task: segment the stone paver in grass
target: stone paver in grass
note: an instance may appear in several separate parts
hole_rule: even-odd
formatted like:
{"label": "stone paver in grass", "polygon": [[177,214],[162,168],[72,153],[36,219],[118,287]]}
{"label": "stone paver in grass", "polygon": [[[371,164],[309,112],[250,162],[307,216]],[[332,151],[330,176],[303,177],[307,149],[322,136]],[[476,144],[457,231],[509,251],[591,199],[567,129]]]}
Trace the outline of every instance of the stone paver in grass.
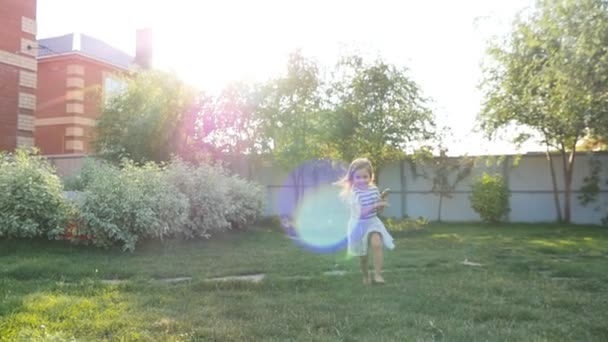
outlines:
{"label": "stone paver in grass", "polygon": [[220,277],[210,278],[206,280],[208,281],[245,281],[254,283],[258,283],[265,279],[266,275],[261,273],[259,274],[242,275],[236,276],[230,276]]}
{"label": "stone paver in grass", "polygon": [[174,278],[167,278],[157,279],[158,282],[160,282],[172,284],[187,282],[191,281],[192,279],[192,277],[178,277]]}
{"label": "stone paver in grass", "polygon": [[476,262],[472,262],[467,259],[466,259],[461,263],[466,266],[479,267],[484,266],[481,264]]}
{"label": "stone paver in grass", "polygon": [[281,278],[279,279],[286,280],[309,280],[313,278],[313,276],[300,275],[296,275],[294,276],[289,276]]}
{"label": "stone paver in grass", "polygon": [[118,285],[125,284],[129,282],[128,280],[114,279],[104,279],[99,281],[103,284],[110,285]]}
{"label": "stone paver in grass", "polygon": [[[267,275],[263,273],[258,273],[256,274],[252,274],[229,276],[208,278],[204,281],[214,282],[227,281],[240,281],[254,283],[259,283],[266,279]],[[188,276],[183,277],[155,279],[150,281],[171,284],[177,284],[192,281],[192,277]],[[358,272],[354,272],[343,270],[332,270],[330,271],[324,271],[321,276],[339,277]],[[550,279],[557,281],[564,281],[576,279],[569,277],[552,277],[553,271],[551,270],[540,270],[538,273]],[[128,283],[130,280],[112,279],[101,280],[102,284],[117,285]],[[460,263],[465,266],[476,267],[483,267],[483,264],[466,259]],[[279,277],[279,278],[288,280],[301,279],[309,279],[314,278],[311,276],[295,275],[293,276],[289,276]],[[403,270],[412,271],[409,267],[403,268],[387,269],[382,272],[389,273],[403,271]]]}
{"label": "stone paver in grass", "polygon": [[[263,273],[256,274],[228,276],[208,278],[204,281],[214,282],[225,281],[241,281],[255,283],[259,283],[265,279],[266,279],[267,275]],[[192,281],[192,277],[188,276],[183,277],[169,278],[151,279],[150,282],[173,284],[177,284]],[[359,271],[353,272],[342,270],[323,271],[322,276],[330,276],[337,277],[344,276],[355,273],[360,273]],[[100,282],[107,285],[121,285],[130,282],[130,280],[120,279],[102,279]],[[303,279],[306,280],[311,279],[315,276],[299,275],[289,276],[279,277],[280,279],[291,280]],[[399,269],[388,269],[383,271],[384,272],[389,273],[401,270]]]}
{"label": "stone paver in grass", "polygon": [[[190,277],[179,277],[175,278],[170,278],[152,279],[149,281],[154,282],[162,283],[175,284],[179,283],[188,282],[192,280],[192,278]],[[103,284],[110,285],[120,285],[125,284],[130,282],[130,280],[126,279],[103,279],[99,281]]]}
{"label": "stone paver in grass", "polygon": [[579,278],[569,277],[550,277],[551,280],[556,281],[575,281],[579,280]]}

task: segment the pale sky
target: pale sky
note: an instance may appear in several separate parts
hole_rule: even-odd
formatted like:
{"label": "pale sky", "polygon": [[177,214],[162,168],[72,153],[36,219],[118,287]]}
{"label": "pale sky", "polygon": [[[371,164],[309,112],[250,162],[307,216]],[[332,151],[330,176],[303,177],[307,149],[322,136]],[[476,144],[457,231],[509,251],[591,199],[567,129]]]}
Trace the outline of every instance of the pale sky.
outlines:
{"label": "pale sky", "polygon": [[[440,124],[451,127],[457,137],[450,154],[493,154],[514,152],[513,146],[505,142],[490,142],[471,132],[475,118],[480,109],[481,97],[476,87],[481,77],[480,63],[485,55],[486,42],[491,36],[507,34],[517,11],[532,5],[533,0],[418,0],[364,0],[310,0],[306,1],[274,0],[225,0],[221,1],[171,0],[38,0],[38,38],[44,38],[76,32],[91,35],[133,55],[135,48],[135,29],[143,27],[153,27],[155,38],[155,63],[156,67],[173,69],[186,81],[206,90],[216,91],[228,82],[240,79],[262,81],[282,73],[288,53],[298,48],[324,66],[332,67],[341,52],[355,48],[372,57],[379,55],[390,62],[410,68],[410,75],[421,87],[425,95],[435,100],[432,106]],[[531,144],[520,151],[539,149]]]}

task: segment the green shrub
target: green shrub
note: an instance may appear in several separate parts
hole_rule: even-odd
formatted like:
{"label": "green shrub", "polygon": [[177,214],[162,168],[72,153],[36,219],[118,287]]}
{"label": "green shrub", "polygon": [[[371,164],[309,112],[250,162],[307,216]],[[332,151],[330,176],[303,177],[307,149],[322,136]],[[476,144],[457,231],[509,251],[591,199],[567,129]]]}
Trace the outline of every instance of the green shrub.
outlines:
{"label": "green shrub", "polygon": [[510,211],[509,198],[510,195],[509,190],[501,175],[498,174],[490,175],[484,172],[483,176],[474,178],[472,185],[472,192],[470,196],[471,206],[474,211],[478,213],[482,221],[490,223],[497,223],[502,221]]}
{"label": "green shrub", "polygon": [[249,182],[236,176],[232,176],[226,179],[227,184],[228,212],[227,210],[226,217],[230,224],[232,229],[242,229],[249,226],[258,220],[264,212],[265,194],[262,187],[257,184]]}
{"label": "green shrub", "polygon": [[97,168],[100,167],[102,162],[95,160],[91,158],[86,158],[79,172],[76,174],[66,178],[64,181],[64,187],[66,191],[83,191],[96,175]]}
{"label": "green shrub", "polygon": [[276,230],[283,228],[282,222],[281,221],[281,217],[278,215],[269,215],[265,216],[261,216],[256,220],[255,225],[260,227],[278,229]]}
{"label": "green shrub", "polygon": [[429,223],[428,220],[422,217],[416,219],[410,218],[397,219],[393,218],[387,218],[383,219],[385,226],[389,232],[402,232],[419,230],[424,228]]}
{"label": "green shrub", "polygon": [[223,170],[219,167],[204,165],[196,167],[178,160],[171,162],[167,169],[167,176],[171,184],[177,188],[189,201],[190,207],[187,221],[180,231],[186,238],[201,237],[209,238],[211,231],[224,231],[230,229],[230,223],[227,218],[227,213],[230,212],[229,206],[230,204],[226,195],[228,189],[225,175]]}
{"label": "green shrub", "polygon": [[106,247],[118,243],[126,250],[133,250],[139,240],[149,238],[181,237],[186,238],[209,237],[213,231],[223,231],[231,229],[241,229],[254,223],[263,212],[265,197],[261,187],[235,176],[230,176],[221,167],[205,165],[195,166],[176,160],[167,165],[161,166],[151,163],[139,167],[129,162],[123,164],[122,169],[100,161],[88,161],[83,167],[80,174],[72,178],[71,189],[82,190],[78,203],[80,214],[79,229],[73,235],[80,238],[84,236],[95,245]]}
{"label": "green shrub", "polygon": [[20,149],[13,153],[0,153],[0,237],[17,238],[29,238],[46,235],[51,236],[57,232],[64,230],[68,220],[69,206],[63,195],[62,184],[51,165],[34,151]]}
{"label": "green shrub", "polygon": [[119,169],[108,164],[100,164],[93,170],[89,170],[91,178],[85,188],[83,202],[80,207],[80,215],[82,222],[80,234],[85,234],[95,245],[107,247],[115,243],[121,244],[123,249],[133,251],[138,241],[148,238],[163,238],[177,234],[186,223],[189,210],[188,200],[168,179],[162,168],[152,163],[139,167],[127,162]]}
{"label": "green shrub", "polygon": [[241,229],[254,223],[263,214],[265,199],[265,194],[259,185],[249,182],[235,175],[230,176],[224,169],[218,166],[205,165],[193,166],[175,159],[167,168],[168,178],[188,199],[190,203],[190,213],[188,222],[182,233],[187,237],[208,237],[211,231],[222,231],[230,229]]}

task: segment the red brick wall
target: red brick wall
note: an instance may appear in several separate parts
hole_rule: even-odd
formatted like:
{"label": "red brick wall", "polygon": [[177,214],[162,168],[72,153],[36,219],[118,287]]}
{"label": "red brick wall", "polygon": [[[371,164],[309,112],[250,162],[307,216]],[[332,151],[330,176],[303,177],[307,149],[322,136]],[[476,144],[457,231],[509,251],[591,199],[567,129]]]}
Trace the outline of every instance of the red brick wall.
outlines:
{"label": "red brick wall", "polygon": [[[34,111],[29,104],[22,104],[26,102],[35,104],[35,100],[31,101],[29,96],[26,101],[22,99],[21,109],[19,103],[20,93],[30,96],[35,94],[35,82],[26,86],[20,86],[21,72],[35,73],[36,64],[34,55],[36,54],[35,37],[36,0],[0,0],[0,144],[0,150],[13,150],[18,144],[27,141],[31,144],[33,133],[33,119]],[[27,44],[21,44],[24,38]],[[30,50],[26,47],[30,45]]]}
{"label": "red brick wall", "polygon": [[13,150],[16,146],[17,120],[18,92],[18,68],[6,65],[0,63],[0,141],[0,150]]}
{"label": "red brick wall", "polygon": [[85,109],[85,114],[89,117],[96,119],[99,117],[101,104],[101,94],[103,87],[103,74],[117,72],[117,70],[97,63],[89,62],[86,63],[85,86],[85,97],[84,101]]}
{"label": "red brick wall", "polygon": [[36,146],[40,149],[41,153],[46,155],[63,154],[65,141],[64,137],[66,125],[55,125],[51,126],[37,126],[35,132],[35,138]]}
{"label": "red brick wall", "polygon": [[[105,74],[121,73],[121,70],[78,54],[73,55],[43,59],[39,61],[38,76],[39,80],[36,134],[36,144],[41,150],[43,154],[80,154],[93,152],[92,142],[94,138],[94,122],[100,116],[101,95]],[[75,67],[81,69],[76,72]],[[72,97],[68,96],[70,92]]]}
{"label": "red brick wall", "polygon": [[63,116],[66,110],[65,102],[66,84],[66,67],[68,63],[64,60],[46,61],[40,60],[38,64],[38,84],[37,93],[38,91],[37,103],[36,118],[43,118]]}
{"label": "red brick wall", "polygon": [[20,51],[22,37],[28,39],[35,40],[35,36],[28,33],[22,32],[22,16],[34,19],[36,18],[36,0],[1,0],[0,5],[0,23],[2,23],[0,26],[0,49],[6,51],[15,53]]}

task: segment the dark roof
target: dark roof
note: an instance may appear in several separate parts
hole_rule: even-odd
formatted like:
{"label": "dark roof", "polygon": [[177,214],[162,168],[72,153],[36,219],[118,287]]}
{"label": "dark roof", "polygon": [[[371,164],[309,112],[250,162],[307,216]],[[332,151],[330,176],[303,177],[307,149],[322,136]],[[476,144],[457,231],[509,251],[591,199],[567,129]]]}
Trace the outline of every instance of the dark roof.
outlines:
{"label": "dark roof", "polygon": [[100,60],[107,63],[127,69],[133,62],[134,57],[98,39],[83,34],[73,33],[67,35],[42,39],[38,40],[39,47],[38,50],[38,57],[46,57],[75,52]]}

